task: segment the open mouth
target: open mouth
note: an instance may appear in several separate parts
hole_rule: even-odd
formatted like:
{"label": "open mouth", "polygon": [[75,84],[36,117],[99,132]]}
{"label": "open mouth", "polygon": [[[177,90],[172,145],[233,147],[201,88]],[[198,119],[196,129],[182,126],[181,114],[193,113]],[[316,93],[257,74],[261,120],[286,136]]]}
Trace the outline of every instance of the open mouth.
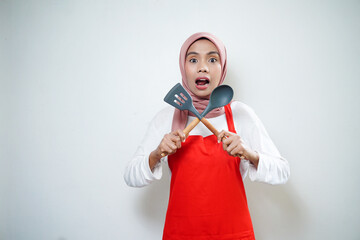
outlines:
{"label": "open mouth", "polygon": [[197,79],[195,83],[198,85],[203,86],[209,84],[209,80],[207,79]]}

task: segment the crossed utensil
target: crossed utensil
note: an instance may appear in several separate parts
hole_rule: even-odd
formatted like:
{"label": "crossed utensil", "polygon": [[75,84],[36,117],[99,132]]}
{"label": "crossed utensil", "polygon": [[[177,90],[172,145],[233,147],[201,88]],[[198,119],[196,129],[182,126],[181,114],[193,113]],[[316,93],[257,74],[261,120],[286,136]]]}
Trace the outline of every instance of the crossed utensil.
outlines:
{"label": "crossed utensil", "polygon": [[[165,96],[164,101],[171,105],[180,110],[187,110],[193,113],[197,117],[182,131],[185,133],[186,137],[194,127],[201,121],[215,136],[219,136],[219,132],[205,117],[209,112],[216,108],[222,107],[228,104],[232,100],[233,96],[233,90],[230,86],[226,85],[221,85],[215,88],[212,92],[210,96],[209,102],[207,106],[204,111],[200,114],[193,105],[193,101],[190,95],[179,82],[168,92],[169,93]],[[162,157],[166,157],[166,153],[161,153]],[[239,156],[242,158],[244,156]]]}

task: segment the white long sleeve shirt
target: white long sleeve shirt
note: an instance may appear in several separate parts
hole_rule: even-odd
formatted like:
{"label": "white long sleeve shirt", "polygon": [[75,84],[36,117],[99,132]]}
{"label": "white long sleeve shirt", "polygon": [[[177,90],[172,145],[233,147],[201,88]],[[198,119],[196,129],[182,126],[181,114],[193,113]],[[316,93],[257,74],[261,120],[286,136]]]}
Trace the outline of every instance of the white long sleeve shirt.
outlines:
{"label": "white long sleeve shirt", "polygon": [[[231,104],[235,129],[238,134],[249,148],[259,153],[259,161],[257,169],[247,160],[241,160],[239,171],[244,179],[248,173],[251,180],[273,184],[283,184],[288,180],[290,173],[289,165],[287,160],[281,156],[278,150],[270,138],[262,123],[253,110],[245,104],[234,100]],[[165,134],[171,132],[172,121],[174,112],[174,108],[169,106],[161,111],[153,118],[143,139],[131,161],[130,160],[125,170],[124,177],[125,182],[130,186],[135,187],[142,187],[148,185],[153,181],[161,179],[163,163],[167,163],[167,157],[162,158],[151,172],[149,164],[149,156],[151,152],[155,150],[161,141]],[[209,118],[208,120],[217,130],[228,130],[225,114],[214,118]],[[204,137],[213,134],[200,122],[190,133],[190,135],[200,135]],[[188,116],[188,124],[195,118]]]}

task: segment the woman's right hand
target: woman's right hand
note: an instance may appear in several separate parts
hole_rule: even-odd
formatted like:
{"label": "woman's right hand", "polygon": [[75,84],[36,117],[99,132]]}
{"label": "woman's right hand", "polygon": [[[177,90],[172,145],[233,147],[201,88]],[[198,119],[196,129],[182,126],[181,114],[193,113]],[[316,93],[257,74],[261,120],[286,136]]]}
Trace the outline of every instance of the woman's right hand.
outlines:
{"label": "woman's right hand", "polygon": [[185,141],[186,137],[183,131],[179,130],[171,132],[165,135],[164,136],[157,148],[151,153],[149,157],[149,161],[150,169],[153,170],[153,169],[156,164],[162,157],[173,154],[179,149],[181,148],[181,143]]}
{"label": "woman's right hand", "polygon": [[164,153],[166,157],[166,155],[170,155],[174,153],[180,148],[181,148],[181,143],[185,141],[185,135],[182,130],[177,130],[165,135],[157,148],[157,152],[163,157]]}

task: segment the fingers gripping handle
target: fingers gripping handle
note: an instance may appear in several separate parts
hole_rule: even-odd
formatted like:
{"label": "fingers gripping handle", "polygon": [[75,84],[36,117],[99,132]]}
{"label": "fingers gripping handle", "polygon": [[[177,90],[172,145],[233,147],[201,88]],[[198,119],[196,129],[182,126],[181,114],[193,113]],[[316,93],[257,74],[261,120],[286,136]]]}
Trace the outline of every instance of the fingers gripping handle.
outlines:
{"label": "fingers gripping handle", "polygon": [[[187,137],[192,130],[200,121],[198,118],[195,118],[183,131],[186,137]],[[206,118],[202,118],[201,121],[215,136],[218,136],[219,132],[217,130]],[[161,156],[164,157],[168,154],[165,153],[162,153]]]}
{"label": "fingers gripping handle", "polygon": [[[202,118],[201,121],[215,136],[218,136],[219,134],[218,130],[205,118]],[[200,121],[198,118],[195,118],[183,131],[186,137],[188,136],[188,135],[191,131]],[[168,154],[165,153],[161,153],[161,156],[164,157]],[[241,158],[242,159],[244,159],[244,156],[240,155],[237,156]],[[225,136],[221,139],[223,140],[228,137],[226,136]]]}
{"label": "fingers gripping handle", "polygon": [[[195,118],[183,131],[186,137],[187,137],[190,132],[200,121],[198,118]],[[163,152],[164,153],[161,153],[162,158],[163,157],[167,156],[167,153]]]}
{"label": "fingers gripping handle", "polygon": [[[205,118],[202,118],[201,121],[215,136],[218,136],[219,134],[218,130]],[[236,156],[241,158],[242,159],[246,158],[245,157],[239,154],[236,155]],[[227,136],[223,136],[225,137],[222,137],[221,141],[222,139],[222,141],[227,138]]]}
{"label": "fingers gripping handle", "polygon": [[[243,160],[244,159],[246,158],[241,154],[237,154],[234,156],[238,157]],[[223,138],[222,136],[221,141],[223,141],[229,137],[225,135],[223,135]]]}
{"label": "fingers gripping handle", "polygon": [[[187,137],[190,132],[200,121],[198,118],[195,118],[183,131],[186,137]],[[164,152],[160,154],[162,155],[160,156],[164,157],[168,154]]]}

